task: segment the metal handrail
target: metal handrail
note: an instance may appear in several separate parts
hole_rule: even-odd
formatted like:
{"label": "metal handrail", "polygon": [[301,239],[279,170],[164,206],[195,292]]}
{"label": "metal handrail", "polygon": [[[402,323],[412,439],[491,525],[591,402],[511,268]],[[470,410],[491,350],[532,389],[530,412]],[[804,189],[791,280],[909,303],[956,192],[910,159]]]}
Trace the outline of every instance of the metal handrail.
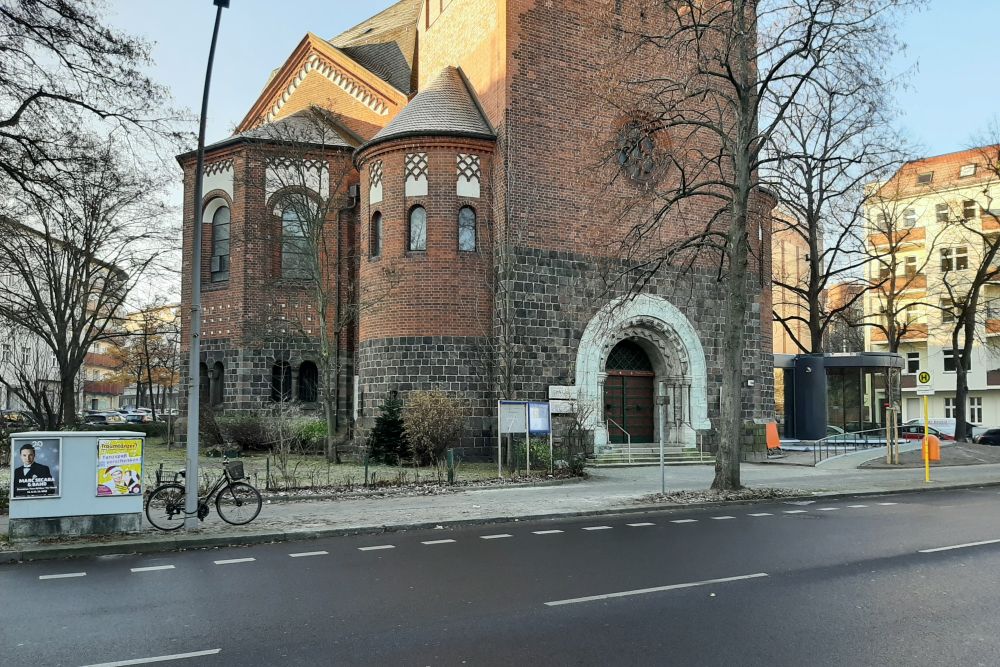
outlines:
{"label": "metal handrail", "polygon": [[815,441],[813,448],[814,460],[814,465],[823,460],[831,457],[830,451],[832,450],[834,455],[838,455],[842,449],[845,454],[849,449],[856,451],[878,447],[886,446],[888,435],[886,426],[881,428],[852,432],[847,432],[830,435]]}
{"label": "metal handrail", "polygon": [[628,457],[628,461],[631,465],[632,461],[631,442],[631,437],[628,431],[626,431],[623,427],[613,420],[607,417],[606,416],[606,420],[612,424],[620,430],[625,435],[627,439]]}

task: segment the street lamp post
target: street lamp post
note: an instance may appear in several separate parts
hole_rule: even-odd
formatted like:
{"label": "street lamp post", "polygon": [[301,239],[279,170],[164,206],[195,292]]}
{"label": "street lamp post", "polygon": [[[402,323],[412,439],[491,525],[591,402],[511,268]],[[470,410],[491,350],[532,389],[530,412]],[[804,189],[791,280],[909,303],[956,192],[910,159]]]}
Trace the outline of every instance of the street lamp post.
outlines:
{"label": "street lamp post", "polygon": [[194,193],[193,246],[191,264],[191,278],[190,341],[188,375],[189,389],[188,393],[185,500],[185,529],[197,530],[200,524],[197,515],[198,493],[198,472],[200,397],[200,362],[201,300],[202,210],[206,118],[212,70],[222,11],[229,6],[229,0],[212,0],[217,9],[206,71],[200,119]]}

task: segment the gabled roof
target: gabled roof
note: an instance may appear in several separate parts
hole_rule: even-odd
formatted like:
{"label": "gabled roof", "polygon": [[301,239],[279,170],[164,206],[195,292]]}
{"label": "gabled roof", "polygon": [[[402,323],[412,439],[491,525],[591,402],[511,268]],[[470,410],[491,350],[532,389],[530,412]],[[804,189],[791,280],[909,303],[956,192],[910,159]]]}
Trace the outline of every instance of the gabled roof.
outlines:
{"label": "gabled roof", "polygon": [[391,122],[361,148],[364,149],[391,139],[415,136],[457,136],[492,140],[497,137],[481,108],[474,93],[459,70],[453,67],[447,67],[409,102]]}
{"label": "gabled roof", "polygon": [[401,0],[387,9],[329,40],[331,45],[341,50],[355,61],[400,91],[408,95],[413,92],[413,73],[417,43],[417,26],[422,4],[421,0]]}
{"label": "gabled roof", "polygon": [[[983,146],[946,154],[913,160],[902,165],[889,181],[880,187],[883,194],[889,197],[918,194],[946,188],[959,188],[994,180],[996,176],[992,169],[1000,155],[1000,146]],[[975,165],[970,174],[963,176],[961,170],[968,165]],[[919,182],[917,177],[929,174],[930,181],[926,183]]]}

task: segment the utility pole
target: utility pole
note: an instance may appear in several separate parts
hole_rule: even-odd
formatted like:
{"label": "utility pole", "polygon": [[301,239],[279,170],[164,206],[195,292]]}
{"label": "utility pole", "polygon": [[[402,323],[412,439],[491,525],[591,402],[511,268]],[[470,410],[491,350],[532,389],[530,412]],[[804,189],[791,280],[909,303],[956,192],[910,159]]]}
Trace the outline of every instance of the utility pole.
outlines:
{"label": "utility pole", "polygon": [[223,8],[229,8],[229,0],[212,0],[217,9],[206,71],[200,120],[194,192],[191,279],[192,292],[190,313],[189,388],[188,396],[185,501],[185,530],[196,530],[200,527],[197,515],[198,497],[198,464],[200,408],[200,358],[201,302],[202,208],[206,122],[211,76]]}

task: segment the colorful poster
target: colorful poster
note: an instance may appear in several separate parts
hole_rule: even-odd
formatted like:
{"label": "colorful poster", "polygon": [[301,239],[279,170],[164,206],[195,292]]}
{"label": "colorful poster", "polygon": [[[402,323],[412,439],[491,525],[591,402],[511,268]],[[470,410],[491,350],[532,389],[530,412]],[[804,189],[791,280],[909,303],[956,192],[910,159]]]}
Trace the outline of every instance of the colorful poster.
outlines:
{"label": "colorful poster", "polygon": [[61,438],[21,438],[11,437],[12,452],[11,499],[31,499],[60,497]]}
{"label": "colorful poster", "polygon": [[142,439],[98,439],[97,481],[97,496],[138,495],[142,493],[141,483],[142,475]]}

